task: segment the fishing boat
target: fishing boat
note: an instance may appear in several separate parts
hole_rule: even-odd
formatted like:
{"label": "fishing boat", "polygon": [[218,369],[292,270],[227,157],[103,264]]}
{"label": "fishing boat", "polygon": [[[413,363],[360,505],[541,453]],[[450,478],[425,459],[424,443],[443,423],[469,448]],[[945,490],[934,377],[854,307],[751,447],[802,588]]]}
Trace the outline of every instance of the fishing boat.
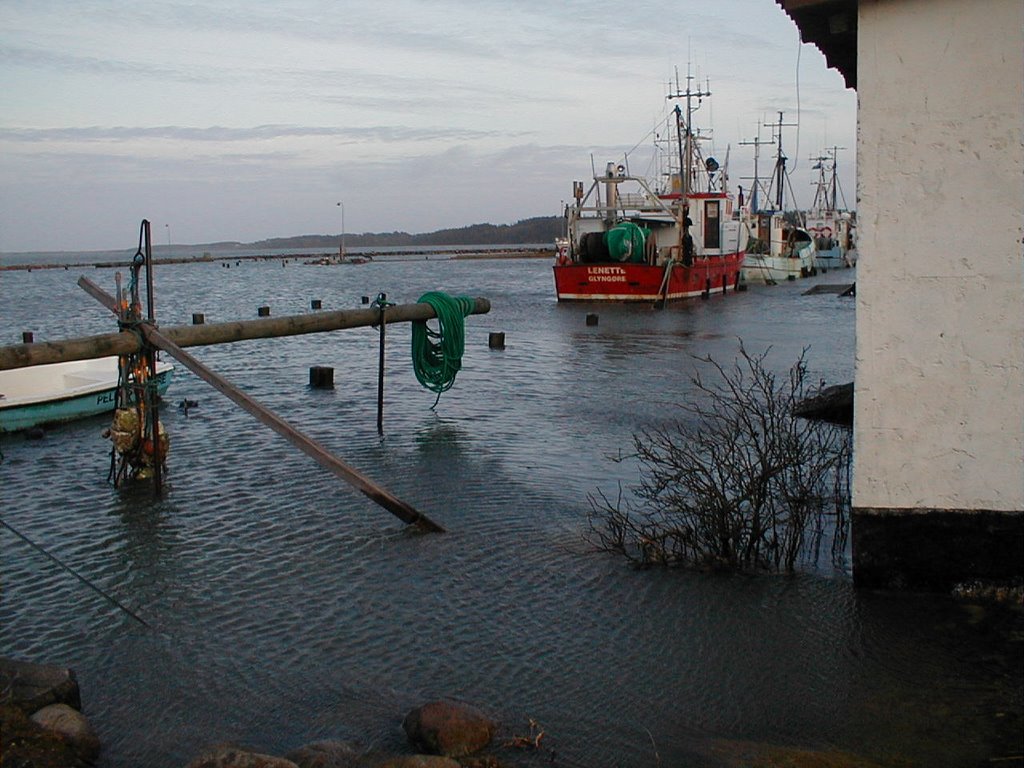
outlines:
{"label": "fishing boat", "polygon": [[711,92],[692,88],[688,77],[686,91],[675,90],[668,98],[685,100],[685,113],[678,104],[669,115],[674,133],[671,152],[661,154],[670,160],[663,175],[653,180],[629,173],[626,163],[607,163],[603,174],[595,174],[588,190],[579,180],[573,183],[573,201],[565,207],[566,234],[556,240],[556,260],[553,268],[556,293],[558,301],[665,302],[732,290],[738,286],[747,236],[733,198],[729,193],[727,174],[714,157],[704,158],[699,146],[700,137],[692,128],[693,111]]}
{"label": "fishing boat", "polygon": [[[63,422],[114,411],[119,377],[117,356],[43,365],[0,371],[0,433],[13,432]],[[173,373],[173,365],[162,361],[157,363],[157,390],[162,396],[170,384]]]}
{"label": "fishing boat", "polygon": [[811,208],[806,215],[806,226],[815,243],[816,266],[822,270],[853,267],[856,262],[856,251],[854,247],[855,213],[839,208],[839,199],[842,193],[837,174],[837,157],[840,147],[832,147],[823,155],[813,158],[813,169],[819,172],[815,185],[815,196]]}
{"label": "fishing boat", "polygon": [[[787,158],[783,150],[782,130],[784,126],[783,113],[779,112],[778,122],[771,125],[777,145],[775,166],[766,190],[757,174],[757,149],[755,149],[754,179],[748,205],[743,212],[751,233],[742,270],[743,282],[771,284],[817,274],[815,242],[797,211],[786,212],[784,190],[789,185],[791,198],[792,191],[787,170]],[[758,140],[750,142],[757,148],[762,143]]]}

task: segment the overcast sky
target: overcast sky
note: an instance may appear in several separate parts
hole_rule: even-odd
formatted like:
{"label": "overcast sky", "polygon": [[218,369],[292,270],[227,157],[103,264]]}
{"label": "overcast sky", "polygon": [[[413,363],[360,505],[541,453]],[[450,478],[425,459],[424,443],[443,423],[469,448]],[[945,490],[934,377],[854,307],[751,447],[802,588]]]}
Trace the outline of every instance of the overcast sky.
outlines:
{"label": "overcast sky", "polygon": [[676,69],[684,78],[689,68],[713,94],[697,114],[698,125],[713,129],[712,153],[728,162],[734,187],[752,172],[753,149],[738,142],[772,138],[762,124],[785,112],[785,143],[798,204],[807,207],[813,195],[810,157],[838,144],[842,190],[853,208],[856,98],[813,45],[801,45],[795,25],[772,0],[586,2],[529,0],[401,1],[270,0],[266,2],[167,0],[0,0],[0,251],[83,250],[133,247],[142,218],[151,220],[156,242],[203,243],[342,231],[342,201],[346,232],[426,231],[485,222],[506,224],[534,216],[559,215],[576,179],[589,179],[592,165],[648,151],[648,134],[671,104],[665,98]]}

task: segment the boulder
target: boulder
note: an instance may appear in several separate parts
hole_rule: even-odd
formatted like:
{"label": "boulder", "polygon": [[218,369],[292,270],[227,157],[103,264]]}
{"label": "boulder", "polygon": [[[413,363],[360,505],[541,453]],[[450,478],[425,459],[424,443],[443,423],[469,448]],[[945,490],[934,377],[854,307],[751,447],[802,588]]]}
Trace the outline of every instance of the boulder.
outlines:
{"label": "boulder", "polygon": [[80,710],[81,706],[79,686],[74,673],[71,669],[0,658],[0,704],[13,704],[29,714],[51,704],[63,703]]}
{"label": "boulder", "polygon": [[211,748],[189,763],[187,768],[298,768],[296,764],[290,760],[283,758],[251,752],[240,748],[228,745],[220,745]]}
{"label": "boulder", "polygon": [[435,700],[409,712],[403,722],[403,727],[408,738],[415,748],[430,754],[451,757],[461,757],[483,750],[491,741],[495,728],[495,723],[475,709],[465,704]]}
{"label": "boulder", "polygon": [[285,758],[296,764],[300,768],[360,768],[365,765],[363,752],[346,742],[342,741],[326,740],[305,745],[286,754]]}
{"label": "boulder", "polygon": [[93,762],[99,754],[101,745],[89,721],[82,713],[66,704],[59,703],[46,706],[31,715],[31,720],[49,731],[59,734],[84,762]]}
{"label": "boulder", "polygon": [[391,758],[377,764],[375,768],[461,768],[461,763],[451,758],[438,755],[406,755]]}
{"label": "boulder", "polygon": [[58,734],[48,730],[34,722],[18,707],[11,705],[0,705],[0,762],[5,766],[30,766],[34,768],[72,768],[85,765],[68,743]]}

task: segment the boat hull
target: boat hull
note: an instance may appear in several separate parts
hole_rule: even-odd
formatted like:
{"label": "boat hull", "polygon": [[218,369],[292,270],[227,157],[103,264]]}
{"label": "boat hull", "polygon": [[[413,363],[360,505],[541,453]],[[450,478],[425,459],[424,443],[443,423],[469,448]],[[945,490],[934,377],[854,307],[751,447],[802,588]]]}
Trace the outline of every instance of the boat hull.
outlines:
{"label": "boat hull", "polygon": [[738,252],[720,256],[698,257],[690,267],[675,262],[669,269],[666,285],[666,266],[632,263],[579,263],[557,264],[553,267],[556,292],[559,301],[579,301],[642,302],[671,301],[695,297],[719,291],[736,290],[745,254]]}
{"label": "boat hull", "polygon": [[[13,432],[80,419],[113,411],[115,407],[118,376],[116,356],[92,361],[80,361],[37,366],[0,372],[0,429],[0,433]],[[171,382],[174,367],[167,363],[159,363],[157,371],[157,392],[163,396]]]}
{"label": "boat hull", "polygon": [[743,264],[742,275],[743,281],[747,283],[770,283],[797,279],[816,274],[816,259],[813,246],[809,244],[805,247],[800,249],[792,256],[747,253]]}

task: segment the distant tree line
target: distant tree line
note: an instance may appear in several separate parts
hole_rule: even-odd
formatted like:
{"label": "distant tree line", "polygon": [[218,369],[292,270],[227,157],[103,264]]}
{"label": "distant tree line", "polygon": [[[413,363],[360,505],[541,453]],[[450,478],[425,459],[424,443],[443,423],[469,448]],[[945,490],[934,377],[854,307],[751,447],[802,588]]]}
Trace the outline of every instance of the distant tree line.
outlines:
{"label": "distant tree line", "polygon": [[[346,247],[449,245],[551,244],[564,228],[563,218],[557,217],[538,217],[521,220],[509,225],[477,224],[455,229],[443,229],[428,233],[412,234],[405,232],[365,233],[345,233]],[[252,243],[252,247],[272,249],[310,248],[337,248],[341,234],[309,234],[292,237],[267,239]]]}

